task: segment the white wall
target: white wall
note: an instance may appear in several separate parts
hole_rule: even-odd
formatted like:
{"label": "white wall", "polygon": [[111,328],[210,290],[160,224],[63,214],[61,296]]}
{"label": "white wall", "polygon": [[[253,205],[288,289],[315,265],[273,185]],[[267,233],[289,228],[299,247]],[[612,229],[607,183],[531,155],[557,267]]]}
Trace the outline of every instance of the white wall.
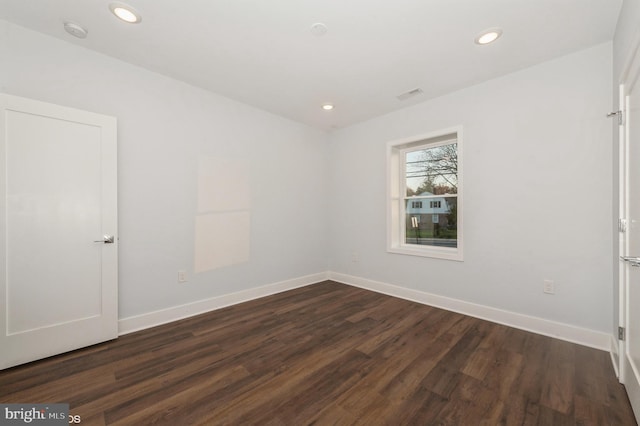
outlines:
{"label": "white wall", "polygon": [[[610,194],[612,183],[611,122],[603,117],[611,108],[612,44],[605,44],[326,135],[310,128],[70,44],[0,21],[0,91],[116,116],[119,122],[120,256],[120,318],[124,318],[297,277],[330,270],[609,333],[612,328],[612,250]],[[460,125],[464,128],[465,160],[465,261],[461,263],[386,253],[385,142]],[[249,262],[193,275],[198,162],[205,157],[245,159],[251,164],[251,225]],[[556,295],[542,294],[542,279],[556,280]],[[182,286],[176,283],[178,269],[187,269],[191,280]],[[352,262],[353,251],[358,253],[359,262]]]}
{"label": "white wall", "polygon": [[[120,319],[186,303],[325,271],[327,267],[327,235],[326,134],[310,128],[117,60],[5,22],[0,20],[0,91],[118,117],[120,252]],[[206,157],[245,161],[249,163],[251,208],[250,258],[248,262],[194,275],[194,237],[197,208],[198,160]],[[189,283],[177,284],[177,271],[188,270]]]}
{"label": "white wall", "polygon": [[[605,116],[611,105],[612,45],[607,43],[472,87],[335,132],[331,138],[330,159],[330,267],[332,271],[594,330],[609,333],[612,327],[612,248],[610,195],[612,184],[612,124]],[[386,253],[386,206],[385,147],[387,142],[449,128],[462,124],[464,135],[464,210],[465,260],[457,262]],[[543,294],[543,279],[556,280],[556,295]],[[359,262],[352,262],[352,253],[357,251]]]}
{"label": "white wall", "polygon": [[618,84],[621,71],[631,53],[631,50],[634,44],[640,36],[640,30],[638,24],[640,21],[640,0],[623,0],[623,4],[620,13],[615,32],[613,44],[614,70],[614,79]]}

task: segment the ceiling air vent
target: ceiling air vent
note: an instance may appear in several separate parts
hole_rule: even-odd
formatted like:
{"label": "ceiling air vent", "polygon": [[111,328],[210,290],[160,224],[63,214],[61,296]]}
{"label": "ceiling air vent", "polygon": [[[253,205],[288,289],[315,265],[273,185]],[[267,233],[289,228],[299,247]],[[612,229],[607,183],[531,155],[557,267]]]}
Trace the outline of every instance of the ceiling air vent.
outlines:
{"label": "ceiling air vent", "polygon": [[409,91],[399,95],[396,97],[401,101],[403,101],[423,93],[423,90],[420,88],[416,88]]}

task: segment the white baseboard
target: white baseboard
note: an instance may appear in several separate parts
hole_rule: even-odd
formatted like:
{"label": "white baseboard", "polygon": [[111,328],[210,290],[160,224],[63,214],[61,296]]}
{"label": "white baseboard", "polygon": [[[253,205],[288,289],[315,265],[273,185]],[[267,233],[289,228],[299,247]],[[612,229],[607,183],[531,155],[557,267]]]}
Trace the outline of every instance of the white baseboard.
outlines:
{"label": "white baseboard", "polygon": [[328,272],[328,279],[338,282],[435,307],[444,309],[539,334],[602,350],[609,352],[611,350],[610,335],[605,333],[540,318],[472,303],[452,298],[437,295],[349,275],[335,272]]}
{"label": "white baseboard", "polygon": [[610,352],[616,369],[617,342],[609,334],[548,320],[490,307],[447,297],[345,274],[328,271],[296,278],[263,286],[138,315],[119,320],[119,334],[122,335],[186,318],[225,307],[324,281],[328,279],[345,284],[451,311],[520,329],[603,350]]}
{"label": "white baseboard", "polygon": [[616,377],[620,378],[619,364],[620,360],[619,355],[619,342],[614,335],[610,335],[610,347],[609,351],[611,356],[613,367],[615,371]]}
{"label": "white baseboard", "polygon": [[119,335],[122,335],[175,321],[225,307],[305,286],[327,280],[328,272],[322,272],[254,288],[168,308],[126,318],[119,319]]}

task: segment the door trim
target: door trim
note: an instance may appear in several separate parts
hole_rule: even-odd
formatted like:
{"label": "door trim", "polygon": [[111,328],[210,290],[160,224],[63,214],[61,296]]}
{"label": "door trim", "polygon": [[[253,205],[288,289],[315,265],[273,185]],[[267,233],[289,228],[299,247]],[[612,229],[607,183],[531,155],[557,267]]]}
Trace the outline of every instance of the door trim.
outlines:
{"label": "door trim", "polygon": [[[619,81],[619,104],[618,109],[623,118],[618,127],[619,171],[618,182],[619,206],[619,218],[625,220],[627,227],[626,232],[618,232],[618,246],[619,256],[629,256],[629,201],[630,197],[629,184],[629,172],[630,168],[629,153],[630,149],[629,142],[629,108],[628,95],[635,90],[640,90],[638,86],[640,82],[640,32],[638,32],[635,39],[629,56],[621,73]],[[624,340],[618,340],[617,354],[612,353],[612,357],[617,357],[617,362],[619,381],[625,385],[630,401],[640,401],[640,387],[636,380],[628,380],[633,383],[625,383],[627,377],[640,377],[640,372],[635,371],[634,365],[627,362],[628,335]],[[617,256],[618,268],[618,326],[628,330],[630,319],[630,313],[627,309],[629,297],[629,265]],[[640,418],[640,412],[635,412],[636,418]],[[633,368],[633,372],[627,371]]]}

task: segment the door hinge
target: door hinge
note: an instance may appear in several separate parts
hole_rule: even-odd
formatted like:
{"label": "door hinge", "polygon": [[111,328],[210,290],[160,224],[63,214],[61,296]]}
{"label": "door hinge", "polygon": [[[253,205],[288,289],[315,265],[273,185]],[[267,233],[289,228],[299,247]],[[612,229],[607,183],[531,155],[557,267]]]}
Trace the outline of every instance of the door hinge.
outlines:
{"label": "door hinge", "polygon": [[625,339],[625,328],[623,327],[618,327],[618,338],[619,340],[624,341]]}
{"label": "door hinge", "polygon": [[622,233],[626,232],[627,228],[627,223],[626,219],[624,219],[620,218],[618,221],[618,231]]}
{"label": "door hinge", "polygon": [[616,116],[617,117],[618,125],[623,125],[624,123],[624,116],[623,111],[619,110],[617,111],[608,113],[607,116],[608,118]]}

